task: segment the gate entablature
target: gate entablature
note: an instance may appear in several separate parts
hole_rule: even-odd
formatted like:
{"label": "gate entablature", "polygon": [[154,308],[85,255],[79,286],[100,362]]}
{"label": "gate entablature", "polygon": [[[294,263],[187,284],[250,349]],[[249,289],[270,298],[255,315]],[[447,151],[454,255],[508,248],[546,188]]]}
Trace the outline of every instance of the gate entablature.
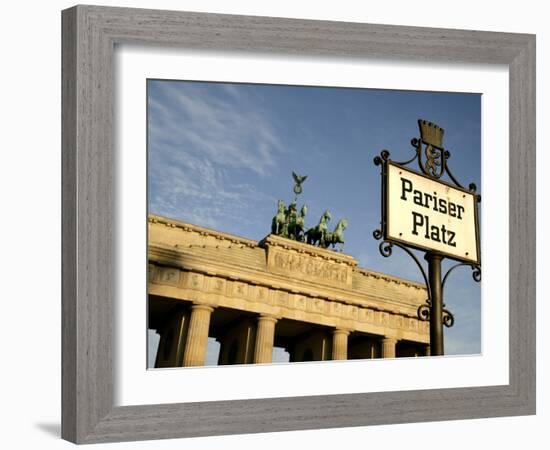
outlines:
{"label": "gate entablature", "polygon": [[272,235],[258,242],[152,215],[149,221],[149,294],[163,297],[281,317],[332,327],[339,327],[379,335],[391,335],[398,339],[426,343],[429,337],[425,323],[416,316],[417,307],[425,301],[426,291],[417,283],[358,268],[356,260],[351,256]]}

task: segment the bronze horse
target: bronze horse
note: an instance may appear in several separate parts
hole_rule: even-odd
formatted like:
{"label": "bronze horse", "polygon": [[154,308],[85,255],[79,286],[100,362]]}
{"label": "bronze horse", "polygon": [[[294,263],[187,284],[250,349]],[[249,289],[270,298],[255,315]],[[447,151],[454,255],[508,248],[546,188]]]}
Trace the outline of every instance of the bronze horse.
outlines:
{"label": "bronze horse", "polygon": [[316,227],[311,228],[306,231],[305,236],[308,244],[314,245],[318,243],[320,247],[327,248],[326,240],[328,229],[327,222],[331,220],[331,216],[329,210],[326,210],[321,217],[319,223]]}
{"label": "bronze horse", "polygon": [[284,202],[280,199],[278,202],[278,210],[277,215],[273,217],[272,222],[272,228],[271,230],[272,234],[286,236],[287,232],[287,222]]}
{"label": "bronze horse", "polygon": [[331,244],[334,249],[337,243],[344,244],[345,240],[344,239],[344,232],[347,227],[348,223],[347,219],[344,218],[339,221],[336,226],[334,231],[327,233],[325,240],[326,247],[327,249]]}

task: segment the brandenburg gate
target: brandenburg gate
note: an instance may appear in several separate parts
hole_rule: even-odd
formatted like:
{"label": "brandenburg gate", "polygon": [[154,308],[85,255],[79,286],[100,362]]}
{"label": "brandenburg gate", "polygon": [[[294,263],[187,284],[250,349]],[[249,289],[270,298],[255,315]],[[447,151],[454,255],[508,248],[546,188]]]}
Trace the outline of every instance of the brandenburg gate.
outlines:
{"label": "brandenburg gate", "polygon": [[271,363],[274,346],[285,349],[290,354],[290,362],[423,356],[429,354],[429,323],[418,319],[417,310],[428,299],[425,285],[358,267],[357,261],[351,256],[272,234],[260,242],[151,214],[148,218],[148,326],[161,335],[154,367],[203,366],[205,362],[208,338],[215,338],[220,344],[218,364]]}

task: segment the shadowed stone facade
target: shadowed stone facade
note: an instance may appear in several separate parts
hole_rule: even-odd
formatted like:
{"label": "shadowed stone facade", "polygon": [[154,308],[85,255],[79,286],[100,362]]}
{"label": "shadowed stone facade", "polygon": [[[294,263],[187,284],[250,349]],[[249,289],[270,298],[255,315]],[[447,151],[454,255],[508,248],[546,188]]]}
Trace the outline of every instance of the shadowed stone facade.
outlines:
{"label": "shadowed stone facade", "polygon": [[204,366],[208,337],[215,338],[221,345],[217,364],[271,363],[274,346],[284,348],[290,355],[290,361],[308,361],[358,359],[425,355],[429,353],[429,324],[417,319],[417,308],[426,301],[427,293],[424,285],[356,267],[358,262],[351,256],[271,235],[259,242],[150,214],[148,224],[148,264],[149,328],[155,329],[161,335],[155,367]]}

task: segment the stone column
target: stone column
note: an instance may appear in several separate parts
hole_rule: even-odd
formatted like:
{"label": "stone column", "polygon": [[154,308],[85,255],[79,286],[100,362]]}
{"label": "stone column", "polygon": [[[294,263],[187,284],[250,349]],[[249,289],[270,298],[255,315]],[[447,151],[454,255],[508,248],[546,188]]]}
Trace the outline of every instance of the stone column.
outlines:
{"label": "stone column", "polygon": [[194,304],[191,308],[191,313],[187,337],[183,363],[184,366],[203,366],[205,362],[210,318],[213,309],[211,306],[200,304]]}
{"label": "stone column", "polygon": [[275,317],[267,315],[260,315],[258,318],[254,356],[254,363],[272,363],[272,357],[275,332],[275,327],[277,320]]}
{"label": "stone column", "polygon": [[332,354],[332,360],[347,360],[348,356],[348,337],[351,331],[343,329],[336,329],[333,331]]}
{"label": "stone column", "polygon": [[382,358],[395,358],[396,356],[396,348],[397,340],[393,338],[385,337],[382,340]]}

